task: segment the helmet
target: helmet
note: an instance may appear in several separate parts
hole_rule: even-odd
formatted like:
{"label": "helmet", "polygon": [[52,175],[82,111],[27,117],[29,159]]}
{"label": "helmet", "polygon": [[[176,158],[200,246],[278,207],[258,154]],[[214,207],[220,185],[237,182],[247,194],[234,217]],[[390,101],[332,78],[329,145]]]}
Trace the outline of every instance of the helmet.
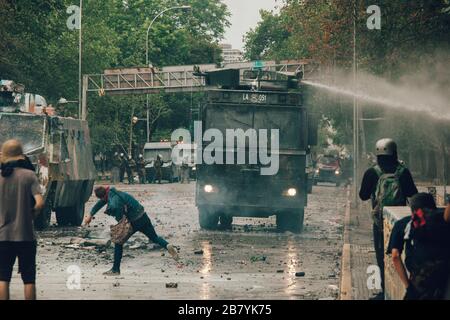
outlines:
{"label": "helmet", "polygon": [[397,153],[397,145],[394,140],[387,138],[386,138],[378,141],[377,140],[376,147],[376,155],[378,156],[382,155],[395,156]]}
{"label": "helmet", "polygon": [[119,155],[122,157],[125,155],[122,153]]}
{"label": "helmet", "polygon": [[141,154],[139,154],[139,158],[143,158],[143,155]]}

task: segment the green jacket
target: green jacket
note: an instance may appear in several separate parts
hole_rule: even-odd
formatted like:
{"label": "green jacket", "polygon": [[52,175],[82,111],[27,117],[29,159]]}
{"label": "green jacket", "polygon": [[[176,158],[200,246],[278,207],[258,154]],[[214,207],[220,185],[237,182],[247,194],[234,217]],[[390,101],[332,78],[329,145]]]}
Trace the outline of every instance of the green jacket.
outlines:
{"label": "green jacket", "polygon": [[132,222],[136,221],[143,216],[144,212],[144,207],[133,197],[127,193],[119,191],[114,188],[110,188],[108,196],[108,201],[100,200],[97,202],[91,210],[91,216],[93,216],[102,208],[107,205],[105,212],[108,215],[114,217],[118,221],[120,221],[125,213],[125,207],[127,208],[127,212],[126,217]]}

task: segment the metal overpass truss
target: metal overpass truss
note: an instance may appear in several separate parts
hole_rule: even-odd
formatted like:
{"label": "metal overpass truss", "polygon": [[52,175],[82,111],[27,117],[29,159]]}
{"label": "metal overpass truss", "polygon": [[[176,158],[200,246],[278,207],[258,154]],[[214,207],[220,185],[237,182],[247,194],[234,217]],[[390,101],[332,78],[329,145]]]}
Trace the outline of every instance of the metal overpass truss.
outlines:
{"label": "metal overpass truss", "polygon": [[[151,94],[161,92],[173,93],[180,92],[193,92],[202,91],[206,87],[204,77],[199,77],[194,75],[194,65],[188,66],[177,66],[165,67],[160,70],[154,68],[144,67],[112,69],[107,70],[102,74],[92,74],[83,76],[83,84],[81,118],[86,120],[87,114],[87,96],[89,92],[95,92],[101,96],[106,94],[113,95],[146,94]],[[309,78],[318,71],[318,65],[309,60],[291,60],[282,62],[268,61],[263,62],[264,69],[269,70],[285,72],[302,72],[305,79]],[[250,69],[254,66],[252,62],[243,62],[224,65],[224,68]],[[215,64],[198,65],[201,72],[209,71],[217,68]]]}

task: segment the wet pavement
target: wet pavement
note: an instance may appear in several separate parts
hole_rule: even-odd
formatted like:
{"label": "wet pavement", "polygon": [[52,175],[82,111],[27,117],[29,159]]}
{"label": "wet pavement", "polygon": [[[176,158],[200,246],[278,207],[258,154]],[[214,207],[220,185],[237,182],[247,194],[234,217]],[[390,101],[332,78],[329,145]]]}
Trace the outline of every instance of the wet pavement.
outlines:
{"label": "wet pavement", "polygon": [[[120,277],[106,277],[101,274],[112,266],[113,248],[109,244],[109,225],[114,224],[113,219],[99,212],[90,227],[74,228],[61,228],[53,226],[47,230],[39,233],[37,286],[39,299],[338,299],[346,193],[345,189],[326,185],[315,186],[306,211],[304,232],[300,235],[276,232],[275,217],[264,219],[234,218],[233,231],[205,231],[200,229],[194,200],[195,183],[186,184],[138,185],[119,185],[118,189],[131,193],[144,205],[159,235],[179,248],[180,260],[176,263],[166,251],[149,242],[143,234],[135,234],[125,246]],[[13,299],[22,299],[22,285],[16,270],[11,286]],[[95,204],[92,197],[87,206],[87,211]]]}

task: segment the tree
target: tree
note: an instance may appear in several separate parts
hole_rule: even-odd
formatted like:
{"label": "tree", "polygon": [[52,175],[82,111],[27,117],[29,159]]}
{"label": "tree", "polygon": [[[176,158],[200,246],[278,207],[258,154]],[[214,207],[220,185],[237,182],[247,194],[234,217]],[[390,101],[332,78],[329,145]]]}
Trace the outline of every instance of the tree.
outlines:
{"label": "tree", "polygon": [[[433,91],[447,97],[450,83],[450,76],[447,70],[450,57],[450,2],[446,0],[419,0],[414,2],[381,0],[376,3],[382,10],[382,30],[368,30],[366,26],[367,13],[366,9],[371,2],[359,0],[352,1],[344,0],[325,1],[299,0],[285,0],[279,13],[262,12],[261,16],[262,20],[255,28],[247,33],[245,39],[246,56],[251,59],[276,59],[309,58],[320,62],[323,70],[332,70],[331,76],[338,70],[352,70],[353,21],[356,21],[357,40],[356,44],[358,69],[362,73],[373,74],[393,83],[392,89],[395,90],[395,84],[412,83],[411,88],[421,88],[433,86]],[[387,119],[383,121],[364,122],[366,146],[372,146],[378,138],[389,136],[395,139],[402,148],[406,159],[416,161],[417,171],[426,171],[416,159],[416,155],[438,159],[444,156],[442,149],[447,150],[450,141],[444,125],[438,125],[436,119],[427,116],[422,112],[411,112],[403,110],[391,110],[360,101],[363,117]],[[337,129],[335,140],[343,144],[352,144],[352,100],[335,94],[316,93],[309,89],[309,102],[313,110],[322,114],[332,122],[333,127]],[[330,83],[338,84],[347,80],[336,76]],[[446,147],[442,148],[441,140],[446,141]],[[429,99],[434,100],[431,93]],[[356,17],[354,14],[356,2]]]}
{"label": "tree", "polygon": [[[12,79],[26,86],[27,91],[43,95],[52,104],[62,97],[72,100],[78,100],[78,30],[68,30],[66,22],[69,17],[65,10],[74,2],[69,0],[37,0],[32,2],[23,0],[0,0],[1,41],[0,72],[2,79]],[[148,26],[155,15],[165,8],[185,4],[183,0],[138,0],[128,1],[106,0],[101,1],[85,0],[83,4],[83,74],[94,73],[102,73],[106,68],[137,66],[143,66],[145,62],[146,34]],[[228,19],[230,14],[227,8],[222,2],[213,0],[189,0],[191,11],[173,10],[158,18],[150,31],[150,61],[156,66],[184,64],[219,63],[221,58],[218,42],[223,36],[225,28],[229,25]],[[100,97],[89,95],[89,120],[95,152],[100,151],[105,154],[108,148],[118,144],[128,146],[129,133],[130,119],[132,106],[140,119],[146,117],[145,96],[109,97]],[[170,95],[161,94],[151,97],[151,133],[168,132],[181,125],[188,126],[190,118],[189,111],[190,102],[197,99],[198,94],[194,94],[193,98],[180,96],[173,100]],[[135,126],[135,142],[146,141],[146,126],[141,122]],[[72,116],[78,114],[75,104],[57,108],[63,115]]]}

